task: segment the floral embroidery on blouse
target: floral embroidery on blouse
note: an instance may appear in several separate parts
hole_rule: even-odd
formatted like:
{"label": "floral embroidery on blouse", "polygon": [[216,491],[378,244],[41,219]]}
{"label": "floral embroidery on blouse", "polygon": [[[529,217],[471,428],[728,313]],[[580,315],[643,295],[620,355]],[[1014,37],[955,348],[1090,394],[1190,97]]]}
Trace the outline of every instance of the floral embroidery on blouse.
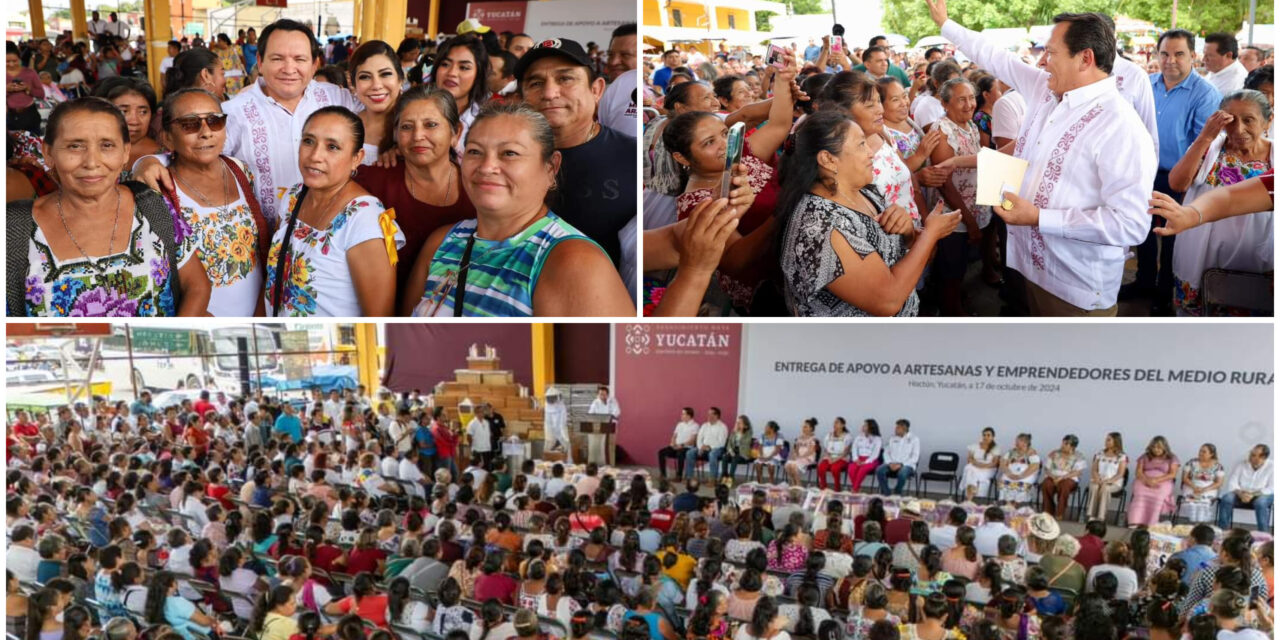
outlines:
{"label": "floral embroidery on blouse", "polygon": [[[82,256],[59,264],[48,246],[42,231],[37,227],[29,243],[28,255],[29,269],[25,282],[26,311],[28,316],[87,317],[134,317],[175,316],[176,311],[169,260],[164,251],[164,245],[136,209],[126,251],[87,262]],[[188,237],[187,242],[176,243],[177,265],[183,266],[193,249]]]}

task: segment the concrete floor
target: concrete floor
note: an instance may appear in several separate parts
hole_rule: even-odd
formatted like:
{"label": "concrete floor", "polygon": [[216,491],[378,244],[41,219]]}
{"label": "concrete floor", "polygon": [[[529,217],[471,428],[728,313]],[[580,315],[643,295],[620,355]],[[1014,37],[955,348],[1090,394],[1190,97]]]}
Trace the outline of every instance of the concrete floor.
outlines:
{"label": "concrete floor", "polygon": [[[1002,316],[1003,303],[1000,298],[998,289],[987,284],[981,279],[982,265],[980,260],[975,260],[969,264],[963,286],[966,309],[975,316],[984,317]],[[1146,298],[1119,302],[1118,315],[1124,317],[1146,317],[1150,315],[1151,300]],[[1135,279],[1136,271],[1136,258],[1130,258],[1125,265],[1125,271],[1122,282],[1129,283]]]}

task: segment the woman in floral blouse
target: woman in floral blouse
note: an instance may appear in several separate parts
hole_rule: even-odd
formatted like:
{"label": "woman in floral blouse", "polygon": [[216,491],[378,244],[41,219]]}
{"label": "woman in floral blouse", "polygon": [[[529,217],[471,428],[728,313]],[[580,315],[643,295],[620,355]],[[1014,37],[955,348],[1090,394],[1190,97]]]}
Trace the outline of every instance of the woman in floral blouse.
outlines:
{"label": "woman in floral blouse", "polygon": [[1072,434],[1063,438],[1061,448],[1051,452],[1045,457],[1044,476],[1041,486],[1044,512],[1052,514],[1060,521],[1065,517],[1069,498],[1075,490],[1086,467],[1085,459],[1077,452],[1078,438]]}
{"label": "woman in floral blouse", "polygon": [[7,206],[10,234],[17,228],[27,239],[27,251],[10,251],[7,257],[7,314],[11,316],[202,316],[208,304],[211,285],[199,260],[190,260],[195,252],[190,237],[178,237],[170,214],[159,195],[136,183],[116,183],[130,151],[128,127],[120,110],[102,98],[81,98],[60,104],[49,116],[44,147],[46,160],[61,178],[59,190],[35,200],[14,201]]}
{"label": "woman in floral blouse", "polygon": [[1215,516],[1215,504],[1218,492],[1225,480],[1225,470],[1218,458],[1215,444],[1205,442],[1199,449],[1197,458],[1193,459],[1186,464],[1183,471],[1183,481],[1181,491],[1181,511],[1179,515],[1185,515],[1189,521],[1198,523],[1212,522]]}
{"label": "woman in floral blouse", "polygon": [[1017,436],[1014,447],[1007,451],[1002,460],[999,481],[999,497],[1002,502],[1020,504],[1031,502],[1034,496],[1037,475],[1042,461],[1031,445],[1031,434],[1024,433]]}
{"label": "woman in floral blouse", "polygon": [[270,231],[256,199],[252,172],[243,162],[222,155],[226,137],[226,117],[216,96],[201,89],[189,88],[169,93],[164,102],[162,139],[167,148],[173,149],[168,170],[176,190],[164,194],[177,217],[185,223],[182,232],[193,237],[197,254],[212,284],[208,313],[215,316],[238,317],[262,315],[263,264],[266,259],[266,245]]}
{"label": "woman in floral blouse", "polygon": [[[1272,168],[1272,146],[1268,132],[1271,128],[1272,107],[1264,93],[1244,89],[1226,96],[1217,111],[1206,122],[1200,134],[1169,174],[1170,188],[1186,191],[1183,202],[1191,203],[1203,193],[1262,175]],[[1181,233],[1175,246],[1173,260],[1175,283],[1174,303],[1180,315],[1201,315],[1205,312],[1201,290],[1201,277],[1206,270],[1216,268],[1255,272],[1267,272],[1273,270],[1273,219],[1271,210],[1250,215],[1212,222]]]}
{"label": "woman in floral blouse", "polygon": [[808,547],[798,538],[798,529],[793,525],[788,523],[768,547],[768,568],[772,571],[789,572],[797,572],[804,569],[809,551]]}
{"label": "woman in floral blouse", "polygon": [[395,262],[405,239],[390,211],[351,178],[363,159],[364,132],[360,119],[342,106],[323,107],[308,117],[303,129],[299,159],[303,182],[281,190],[280,201],[286,203],[287,215],[273,236],[266,265],[265,306],[270,316],[392,316],[395,300]]}

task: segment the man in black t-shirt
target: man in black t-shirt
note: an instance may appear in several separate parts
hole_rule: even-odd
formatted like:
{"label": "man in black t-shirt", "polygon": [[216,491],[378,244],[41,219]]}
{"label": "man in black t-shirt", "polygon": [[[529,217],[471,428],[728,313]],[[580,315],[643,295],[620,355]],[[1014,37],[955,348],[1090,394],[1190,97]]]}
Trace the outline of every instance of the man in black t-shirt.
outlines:
{"label": "man in black t-shirt", "polygon": [[557,179],[558,193],[552,196],[551,210],[601,246],[619,267],[622,254],[619,233],[636,215],[636,140],[595,121],[596,106],[606,86],[605,80],[595,75],[585,51],[576,41],[556,38],[542,41],[520,58],[515,70],[519,90],[525,102],[545,116],[554,132],[556,147],[563,157]]}

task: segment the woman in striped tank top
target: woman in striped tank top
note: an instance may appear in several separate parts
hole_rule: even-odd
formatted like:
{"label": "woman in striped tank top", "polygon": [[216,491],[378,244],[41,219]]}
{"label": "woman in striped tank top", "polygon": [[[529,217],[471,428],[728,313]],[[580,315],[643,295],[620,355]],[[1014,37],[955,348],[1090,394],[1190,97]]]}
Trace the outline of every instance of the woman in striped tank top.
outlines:
{"label": "woman in striped tank top", "polygon": [[468,131],[461,165],[463,186],[475,207],[478,217],[439,229],[426,242],[422,254],[432,256],[426,270],[415,269],[408,284],[403,309],[415,316],[608,316],[635,315],[635,310],[617,272],[603,249],[550,210],[545,203],[548,192],[555,189],[560,160],[549,123],[540,113],[523,104],[486,104]]}

